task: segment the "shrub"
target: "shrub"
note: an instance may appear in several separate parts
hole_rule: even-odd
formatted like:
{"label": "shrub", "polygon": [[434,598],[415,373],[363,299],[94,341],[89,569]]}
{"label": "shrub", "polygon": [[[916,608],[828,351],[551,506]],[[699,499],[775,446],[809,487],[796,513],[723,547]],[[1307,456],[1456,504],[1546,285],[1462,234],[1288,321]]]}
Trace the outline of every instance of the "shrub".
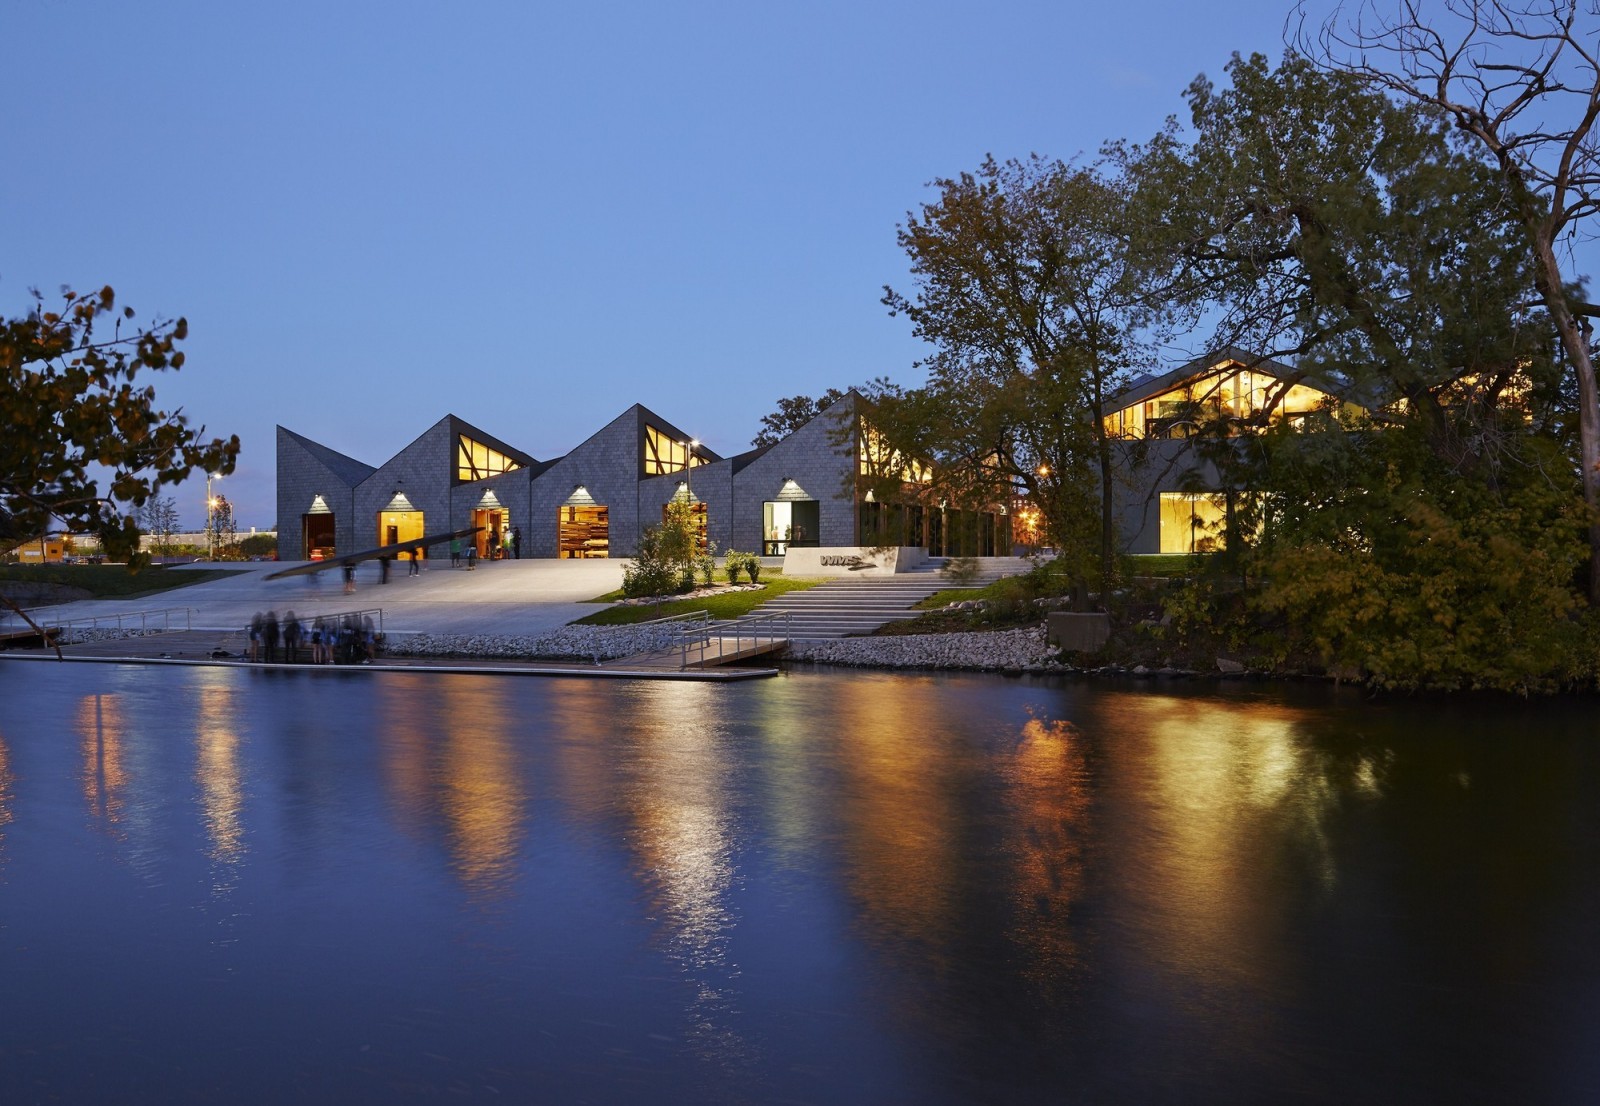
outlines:
{"label": "shrub", "polygon": [[674,577],[667,565],[654,561],[637,560],[632,564],[625,567],[622,590],[624,595],[630,598],[641,598],[665,594],[672,591]]}
{"label": "shrub", "polygon": [[957,556],[949,559],[942,570],[942,574],[953,583],[960,585],[970,584],[976,580],[979,572],[979,565],[976,558],[971,556]]}
{"label": "shrub", "polygon": [[749,562],[755,559],[754,554],[731,550],[725,555],[724,569],[729,584],[734,585],[738,583],[741,576],[747,574],[747,566]]}
{"label": "shrub", "polygon": [[762,566],[758,557],[753,554],[748,554],[745,566],[749,579],[752,584],[758,583]]}

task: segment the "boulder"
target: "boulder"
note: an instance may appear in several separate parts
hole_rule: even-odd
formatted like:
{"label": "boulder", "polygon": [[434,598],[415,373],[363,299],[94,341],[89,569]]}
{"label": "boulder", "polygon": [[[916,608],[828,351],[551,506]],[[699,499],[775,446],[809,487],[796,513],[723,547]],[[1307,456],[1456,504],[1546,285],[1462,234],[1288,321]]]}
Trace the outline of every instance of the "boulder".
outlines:
{"label": "boulder", "polygon": [[1103,612],[1068,612],[1054,611],[1047,615],[1047,639],[1049,643],[1057,645],[1063,653],[1076,652],[1091,653],[1100,651],[1109,642],[1110,632],[1109,616]]}

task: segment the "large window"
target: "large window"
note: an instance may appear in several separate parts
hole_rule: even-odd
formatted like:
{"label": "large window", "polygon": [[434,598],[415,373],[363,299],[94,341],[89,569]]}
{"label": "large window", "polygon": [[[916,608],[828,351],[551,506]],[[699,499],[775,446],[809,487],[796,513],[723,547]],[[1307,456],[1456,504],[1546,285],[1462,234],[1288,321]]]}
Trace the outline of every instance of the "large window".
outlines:
{"label": "large window", "polygon": [[706,464],[708,460],[698,452],[691,450],[689,442],[674,439],[655,427],[646,424],[643,442],[643,471],[646,476],[667,474]]}
{"label": "large window", "polygon": [[457,482],[468,482],[519,469],[521,464],[502,453],[472,439],[465,435],[458,435]]}
{"label": "large window", "polygon": [[769,501],[763,504],[763,556],[783,556],[790,546],[819,547],[820,515],[820,503],[814,501]]}
{"label": "large window", "polygon": [[1331,401],[1333,397],[1319,389],[1298,383],[1289,386],[1273,373],[1242,368],[1235,362],[1217,372],[1192,378],[1163,393],[1145,399],[1106,417],[1106,431],[1115,438],[1173,438],[1189,436],[1197,423],[1221,417],[1238,422],[1241,429],[1270,405],[1273,418],[1297,420]]}
{"label": "large window", "polygon": [[895,450],[878,431],[863,422],[859,438],[858,469],[861,475],[870,478],[897,478],[904,483],[924,483],[932,481],[931,468]]}
{"label": "large window", "polygon": [[1184,493],[1160,493],[1160,553],[1215,552],[1225,545],[1225,511],[1217,497]]}

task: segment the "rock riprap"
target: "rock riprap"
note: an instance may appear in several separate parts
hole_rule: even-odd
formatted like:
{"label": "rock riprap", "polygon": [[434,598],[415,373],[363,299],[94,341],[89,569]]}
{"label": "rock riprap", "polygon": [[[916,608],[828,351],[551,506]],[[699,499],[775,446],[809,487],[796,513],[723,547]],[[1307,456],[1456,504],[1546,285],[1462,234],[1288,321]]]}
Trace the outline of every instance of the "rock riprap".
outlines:
{"label": "rock riprap", "polygon": [[893,668],[1027,671],[1060,670],[1055,647],[1047,644],[1042,626],[989,633],[970,632],[918,635],[848,638],[823,641],[793,642],[786,654],[787,659],[846,666]]}

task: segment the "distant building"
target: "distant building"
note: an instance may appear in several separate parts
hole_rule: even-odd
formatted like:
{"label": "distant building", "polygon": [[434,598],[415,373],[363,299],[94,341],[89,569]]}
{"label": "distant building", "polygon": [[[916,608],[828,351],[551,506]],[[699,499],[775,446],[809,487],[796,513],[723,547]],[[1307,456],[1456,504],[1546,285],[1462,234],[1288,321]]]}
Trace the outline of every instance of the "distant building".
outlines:
{"label": "distant building", "polygon": [[908,486],[906,502],[876,503],[866,476],[875,464],[872,436],[863,421],[866,401],[853,391],[780,442],[725,458],[643,406],[633,405],[563,456],[543,461],[449,414],[384,463],[372,466],[280,426],[276,429],[279,557],[285,560],[326,558],[432,534],[477,527],[478,554],[485,557],[515,529],[523,557],[583,558],[633,555],[644,527],[661,524],[669,501],[686,501],[692,506],[704,537],[723,548],[780,556],[791,546],[846,547],[879,544],[922,546],[932,555],[1009,552],[1009,520],[1004,511],[963,511],[948,505],[916,503],[915,486]]}

